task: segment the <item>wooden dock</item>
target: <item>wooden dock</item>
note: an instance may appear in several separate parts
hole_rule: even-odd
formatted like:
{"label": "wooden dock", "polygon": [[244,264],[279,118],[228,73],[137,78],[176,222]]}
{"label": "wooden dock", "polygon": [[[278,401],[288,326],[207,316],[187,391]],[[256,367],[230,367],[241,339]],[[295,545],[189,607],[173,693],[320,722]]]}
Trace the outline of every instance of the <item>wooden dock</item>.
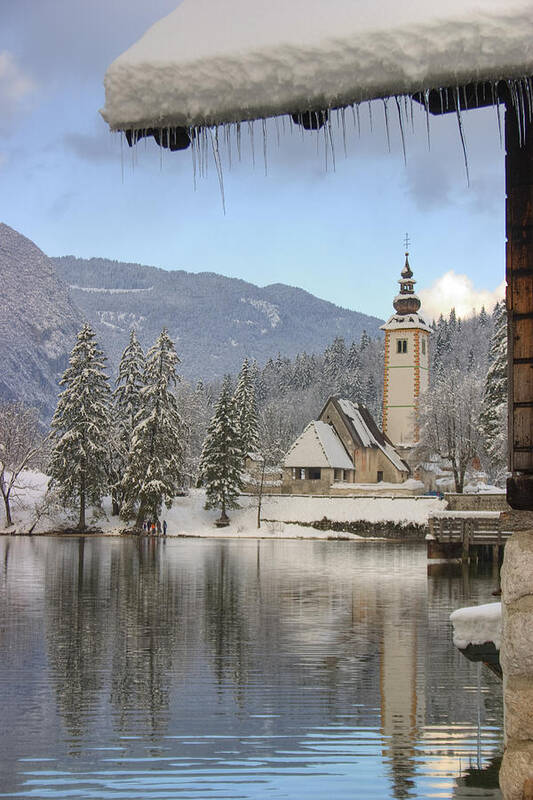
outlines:
{"label": "wooden dock", "polygon": [[429,518],[428,522],[429,532],[426,538],[428,559],[456,559],[464,561],[474,560],[488,560],[500,563],[502,559],[505,542],[510,537],[512,532],[505,529],[500,520],[500,512],[466,512],[448,511]]}

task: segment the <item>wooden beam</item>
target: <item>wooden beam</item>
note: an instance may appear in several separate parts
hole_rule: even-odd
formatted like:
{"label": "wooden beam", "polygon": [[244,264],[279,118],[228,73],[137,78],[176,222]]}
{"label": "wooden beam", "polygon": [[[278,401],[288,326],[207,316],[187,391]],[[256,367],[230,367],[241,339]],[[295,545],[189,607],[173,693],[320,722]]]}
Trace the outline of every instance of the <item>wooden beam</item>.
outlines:
{"label": "wooden beam", "polygon": [[525,132],[521,141],[519,123],[516,111],[509,102],[505,111],[506,186],[506,299],[508,318],[509,437],[509,468],[512,474],[507,483],[507,501],[512,508],[523,510],[533,510],[533,123],[522,121]]}

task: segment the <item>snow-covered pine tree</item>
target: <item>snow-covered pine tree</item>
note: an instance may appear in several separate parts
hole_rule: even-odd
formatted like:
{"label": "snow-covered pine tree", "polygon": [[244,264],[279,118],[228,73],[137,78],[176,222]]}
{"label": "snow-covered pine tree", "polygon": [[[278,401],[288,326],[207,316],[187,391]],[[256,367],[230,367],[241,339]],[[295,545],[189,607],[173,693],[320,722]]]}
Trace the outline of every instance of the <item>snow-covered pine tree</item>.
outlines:
{"label": "snow-covered pine tree", "polygon": [[133,432],[129,464],[122,482],[124,501],[121,514],[125,520],[134,516],[136,506],[136,527],[140,528],[145,518],[158,519],[163,502],[170,508],[172,501],[183,485],[185,442],[186,431],[173,390],[178,380],[176,368],[179,361],[174,344],[167,331],[163,329],[156,342],[147,353],[143,387],[140,393],[140,407]]}
{"label": "snow-covered pine tree", "polygon": [[51,423],[51,437],[52,447],[49,465],[50,487],[57,487],[59,496],[65,504],[79,508],[78,528],[83,531],[86,527],[86,512],[88,504],[99,504],[107,489],[107,474],[109,451],[110,417],[110,390],[107,376],[104,370],[105,357],[95,341],[95,332],[85,323],[79,333],[70,357],[69,364],[60,382],[64,388],[59,397],[57,407]]}
{"label": "snow-covered pine tree", "polygon": [[239,431],[240,443],[240,448],[244,459],[249,452],[256,452],[258,448],[258,416],[255,398],[255,391],[249,364],[246,358],[242,365],[233,397],[233,401],[236,411]]}
{"label": "snow-covered pine tree", "polygon": [[363,330],[363,331],[360,338],[359,348],[360,352],[362,352],[367,348],[371,341],[369,336],[366,331],[367,330]]}
{"label": "snow-covered pine tree", "polygon": [[354,402],[361,402],[363,393],[361,381],[361,371],[359,350],[356,343],[353,341],[348,351],[346,359],[346,364],[340,387],[341,395]]}
{"label": "snow-covered pine tree", "polygon": [[241,475],[243,454],[240,445],[240,434],[236,408],[232,397],[231,380],[230,376],[225,377],[212,420],[209,425],[201,456],[200,467],[201,476],[206,489],[206,508],[220,508],[221,512],[219,524],[228,524],[227,509],[237,507],[236,499],[242,488]]}
{"label": "snow-covered pine tree", "polygon": [[131,329],[129,343],[123,352],[119,366],[113,397],[114,408],[113,431],[113,444],[110,462],[111,466],[111,486],[113,501],[113,513],[118,514],[122,500],[122,478],[126,471],[129,463],[133,433],[141,404],[141,390],[144,385],[145,359],[143,350],[138,340],[134,329]]}
{"label": "snow-covered pine tree", "polygon": [[505,302],[501,301],[494,309],[493,318],[493,334],[491,340],[489,354],[490,365],[486,377],[479,421],[486,455],[486,468],[491,480],[502,483],[506,469],[507,457],[507,318]]}

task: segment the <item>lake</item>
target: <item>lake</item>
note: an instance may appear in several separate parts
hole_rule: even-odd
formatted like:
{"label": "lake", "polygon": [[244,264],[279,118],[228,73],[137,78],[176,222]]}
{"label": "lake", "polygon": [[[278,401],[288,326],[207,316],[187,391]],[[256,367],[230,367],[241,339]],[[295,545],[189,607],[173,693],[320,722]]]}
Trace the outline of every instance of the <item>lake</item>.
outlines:
{"label": "lake", "polygon": [[497,774],[502,745],[501,683],[485,668],[469,662],[453,647],[448,616],[456,607],[492,601],[496,580],[491,568],[427,567],[424,545],[369,541],[328,541],[17,537],[0,537],[0,797],[150,800],[307,800],[499,797]]}

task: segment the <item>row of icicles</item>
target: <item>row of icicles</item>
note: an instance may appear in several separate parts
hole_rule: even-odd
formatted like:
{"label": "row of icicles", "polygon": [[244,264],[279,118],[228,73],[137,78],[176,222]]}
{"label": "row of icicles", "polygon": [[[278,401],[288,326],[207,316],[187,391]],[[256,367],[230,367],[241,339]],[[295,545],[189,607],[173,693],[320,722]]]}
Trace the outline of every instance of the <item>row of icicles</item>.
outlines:
{"label": "row of icicles", "polygon": [[[405,132],[410,126],[414,132],[414,108],[416,104],[425,108],[428,148],[430,148],[430,114],[455,112],[464,159],[467,183],[469,179],[468,159],[461,112],[482,106],[493,106],[496,111],[501,142],[503,137],[500,104],[504,102],[513,109],[516,116],[520,147],[524,144],[528,124],[533,120],[533,78],[529,77],[472,84],[471,101],[465,87],[442,88],[437,90],[425,90],[413,95],[401,94],[381,99],[388,146],[391,150],[390,123],[391,111],[398,124],[404,160],[407,161]],[[248,137],[253,166],[255,166],[257,142],[257,124],[261,128],[260,137],[265,173],[268,169],[267,146],[267,118],[251,121],[184,127],[144,128],[123,131],[128,145],[133,148],[142,139],[152,136],[161,148],[174,151],[191,149],[194,186],[198,177],[206,177],[211,156],[217,172],[223,207],[225,206],[223,172],[224,155],[230,171],[234,159],[242,160],[242,144],[243,130]],[[374,126],[375,108],[372,101],[361,101],[342,107],[305,111],[273,118],[278,146],[288,127],[291,133],[298,127],[303,137],[308,130],[316,135],[317,152],[323,149],[326,172],[331,167],[335,170],[336,155],[334,146],[333,127],[341,132],[344,152],[347,157],[347,129],[350,122],[360,137],[362,109],[366,106],[371,132]]]}

